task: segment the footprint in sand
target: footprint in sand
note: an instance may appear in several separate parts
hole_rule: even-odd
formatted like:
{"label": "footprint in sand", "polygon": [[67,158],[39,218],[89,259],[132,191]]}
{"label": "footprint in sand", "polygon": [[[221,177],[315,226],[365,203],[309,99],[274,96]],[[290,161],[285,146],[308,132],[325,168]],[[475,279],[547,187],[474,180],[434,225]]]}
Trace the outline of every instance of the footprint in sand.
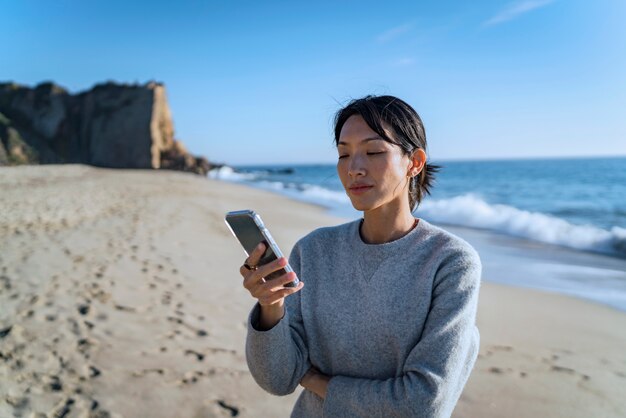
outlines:
{"label": "footprint in sand", "polygon": [[550,370],[554,371],[564,373],[575,376],[578,375],[580,376],[582,380],[590,380],[590,376],[580,373],[575,370],[571,368],[556,365],[552,365]]}
{"label": "footprint in sand", "polygon": [[67,320],[70,326],[70,329],[72,333],[76,336],[80,336],[82,335],[82,331],[80,325],[80,324],[76,319],[72,318],[68,318]]}
{"label": "footprint in sand", "polygon": [[178,381],[177,383],[182,384],[188,384],[197,383],[200,377],[204,376],[205,374],[204,372],[200,371],[190,371],[185,373],[183,378]]}
{"label": "footprint in sand", "polygon": [[[510,374],[516,374],[523,379],[529,375],[526,371],[521,371],[508,367],[504,367],[492,366],[487,369],[488,373],[499,375]],[[485,354],[479,354],[478,357],[480,359],[484,359],[492,356],[498,352],[508,353],[509,352],[513,352],[514,350],[512,346],[504,345],[491,345],[493,346],[488,346]]]}
{"label": "footprint in sand", "polygon": [[79,314],[83,316],[87,316],[89,313],[91,308],[89,302],[81,304],[80,303],[77,307],[77,311],[79,312]]}
{"label": "footprint in sand", "polygon": [[30,309],[28,310],[19,312],[18,314],[24,319],[28,319],[33,317],[35,312],[34,310]]}
{"label": "footprint in sand", "polygon": [[101,375],[103,373],[98,368],[92,365],[89,365],[88,368],[88,374],[90,378],[95,378]]}
{"label": "footprint in sand", "polygon": [[61,380],[59,376],[55,375],[45,375],[42,379],[44,390],[51,392],[59,392],[63,390],[63,385]]}
{"label": "footprint in sand", "polygon": [[[197,328],[187,323],[180,318],[173,316],[167,316],[166,319],[171,322],[173,322],[184,327],[193,332],[196,336],[205,337],[209,335],[207,331],[203,330],[204,329]],[[174,330],[175,335],[176,334],[180,334],[180,330]],[[172,336],[168,336],[168,338],[172,339]]]}
{"label": "footprint in sand", "polygon": [[233,349],[229,349],[217,347],[208,347],[207,350],[208,351],[212,353],[226,353],[234,355],[237,355],[237,351]]}
{"label": "footprint in sand", "polygon": [[195,356],[198,361],[203,361],[205,357],[205,355],[194,350],[188,349],[183,353],[186,355],[191,355]]}
{"label": "footprint in sand", "polygon": [[120,304],[115,304],[114,306],[116,310],[132,313],[136,312],[136,308],[122,305]]}
{"label": "footprint in sand", "polygon": [[95,340],[87,338],[81,338],[76,341],[78,351],[82,354],[85,359],[89,359],[90,357],[90,351],[97,343]]}
{"label": "footprint in sand", "polygon": [[491,373],[495,374],[499,374],[510,373],[514,371],[512,368],[506,368],[506,369],[498,367],[491,367],[487,370]]}
{"label": "footprint in sand", "polygon": [[2,339],[9,335],[13,327],[12,325],[7,327],[0,329],[0,339]]}
{"label": "footprint in sand", "polygon": [[12,289],[11,281],[9,277],[5,275],[1,275],[3,276],[0,276],[0,294],[4,293],[2,292],[4,291],[8,291]]}
{"label": "footprint in sand", "polygon": [[7,395],[5,398],[5,402],[10,405],[14,408],[14,416],[21,416],[21,411],[19,410],[25,409],[28,405],[30,401],[28,397],[22,396],[15,396]]}
{"label": "footprint in sand", "polygon": [[228,411],[232,417],[238,416],[239,414],[239,408],[236,407],[227,403],[223,400],[218,400],[217,403],[220,407]]}
{"label": "footprint in sand", "polygon": [[59,403],[53,410],[50,415],[55,418],[64,418],[70,414],[72,405],[76,402],[73,398],[67,398]]}
{"label": "footprint in sand", "polygon": [[161,303],[164,305],[170,305],[172,298],[172,293],[168,291],[165,291],[162,295],[161,299]]}
{"label": "footprint in sand", "polygon": [[160,375],[164,375],[166,371],[162,368],[153,368],[151,369],[145,369],[138,371],[136,371],[132,372],[132,376],[135,377],[142,377],[148,374],[154,373]]}
{"label": "footprint in sand", "polygon": [[513,351],[513,347],[505,345],[492,345],[487,347],[486,351],[483,355],[483,353],[479,353],[478,356],[479,359],[483,359],[491,356],[496,352],[509,352]]}

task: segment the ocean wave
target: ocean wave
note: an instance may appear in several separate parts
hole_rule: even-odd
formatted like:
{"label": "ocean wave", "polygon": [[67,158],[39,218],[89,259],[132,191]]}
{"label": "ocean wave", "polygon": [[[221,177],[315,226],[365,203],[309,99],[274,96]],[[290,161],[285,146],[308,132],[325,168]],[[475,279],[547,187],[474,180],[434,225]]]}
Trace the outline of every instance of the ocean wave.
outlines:
{"label": "ocean wave", "polygon": [[[603,253],[626,258],[626,228],[614,226],[609,230],[590,225],[575,225],[557,217],[537,212],[532,212],[501,204],[492,204],[488,203],[475,194],[466,194],[446,199],[425,199],[418,208],[417,215],[433,222],[483,229],[527,239],[580,250]],[[323,206],[330,209],[336,215],[350,217],[358,213],[352,206],[348,197],[344,191],[331,190],[321,186],[291,182],[260,180],[258,176],[252,173],[238,173],[221,168],[219,179],[246,183],[259,188],[276,192],[298,200]]]}
{"label": "ocean wave", "polygon": [[256,179],[259,177],[259,173],[247,172],[240,172],[227,165],[226,165],[210,170],[207,174],[208,178],[230,181],[251,181]]}
{"label": "ocean wave", "polygon": [[424,200],[418,210],[419,215],[435,222],[492,230],[510,235],[571,248],[626,257],[626,229],[615,226],[608,231],[591,225],[575,225],[561,219],[541,213],[526,211],[510,206],[499,204],[490,204],[473,194],[467,194],[451,198],[436,200]]}

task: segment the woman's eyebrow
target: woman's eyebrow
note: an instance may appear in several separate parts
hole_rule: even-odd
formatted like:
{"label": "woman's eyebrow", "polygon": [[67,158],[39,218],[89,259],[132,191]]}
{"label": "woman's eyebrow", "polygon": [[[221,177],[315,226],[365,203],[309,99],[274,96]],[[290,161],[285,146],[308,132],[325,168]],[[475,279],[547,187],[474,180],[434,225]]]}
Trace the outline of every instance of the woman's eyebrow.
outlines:
{"label": "woman's eyebrow", "polygon": [[[376,140],[384,140],[383,138],[377,135],[378,136],[375,136],[363,139],[360,141],[361,143]],[[347,145],[349,144],[343,141],[340,141],[336,144],[339,145]]]}

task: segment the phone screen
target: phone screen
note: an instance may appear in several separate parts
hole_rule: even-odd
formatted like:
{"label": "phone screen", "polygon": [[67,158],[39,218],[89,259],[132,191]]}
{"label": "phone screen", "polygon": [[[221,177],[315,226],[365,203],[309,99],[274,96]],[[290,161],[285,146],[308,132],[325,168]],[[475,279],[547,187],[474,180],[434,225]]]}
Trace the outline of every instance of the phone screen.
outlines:
{"label": "phone screen", "polygon": [[[228,216],[226,220],[228,223],[243,247],[248,256],[260,242],[265,242],[267,249],[262,258],[264,260],[271,256],[276,257],[263,236],[259,228],[252,217],[247,215],[236,215],[232,216]],[[273,260],[268,260],[259,264],[264,264]]]}
{"label": "phone screen", "polygon": [[[275,260],[278,258],[272,248],[275,243],[269,243],[261,231],[254,218],[254,214],[250,212],[242,212],[238,213],[227,213],[226,220],[232,231],[243,247],[248,256],[261,241],[265,244],[266,250],[259,261],[259,265],[263,265]],[[264,277],[268,280],[281,276],[288,271],[283,268]],[[287,287],[295,286],[295,283],[288,283]]]}

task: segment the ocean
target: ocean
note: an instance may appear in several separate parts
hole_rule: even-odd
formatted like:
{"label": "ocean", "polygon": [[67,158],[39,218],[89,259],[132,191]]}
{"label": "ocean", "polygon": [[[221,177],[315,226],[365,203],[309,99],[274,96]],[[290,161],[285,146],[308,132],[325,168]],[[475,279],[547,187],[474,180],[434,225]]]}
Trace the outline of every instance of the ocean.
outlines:
{"label": "ocean", "polygon": [[[583,268],[592,269],[602,277],[603,291],[618,292],[617,301],[613,296],[610,305],[626,311],[626,157],[613,158],[591,158],[461,161],[432,161],[443,167],[436,177],[431,196],[426,196],[414,214],[432,223],[453,226],[472,231],[475,235],[510,238],[508,242],[546,244],[540,248],[572,250],[568,253],[574,261],[582,254],[603,256],[607,258],[581,257],[589,261]],[[326,207],[331,214],[351,219],[361,216],[351,205],[338,178],[334,164],[276,165],[223,167],[208,174],[212,178],[243,183]],[[539,282],[531,286],[571,294],[572,287],[580,286],[582,280],[578,279],[557,289]],[[557,271],[559,277],[580,276],[567,271],[568,262],[561,257],[559,267],[544,267],[544,270]],[[588,283],[590,287],[574,290],[577,296],[586,297],[595,283]],[[607,298],[603,296],[594,299],[606,304]],[[490,251],[501,251],[498,247],[491,246]],[[607,283],[607,274],[612,279]]]}

